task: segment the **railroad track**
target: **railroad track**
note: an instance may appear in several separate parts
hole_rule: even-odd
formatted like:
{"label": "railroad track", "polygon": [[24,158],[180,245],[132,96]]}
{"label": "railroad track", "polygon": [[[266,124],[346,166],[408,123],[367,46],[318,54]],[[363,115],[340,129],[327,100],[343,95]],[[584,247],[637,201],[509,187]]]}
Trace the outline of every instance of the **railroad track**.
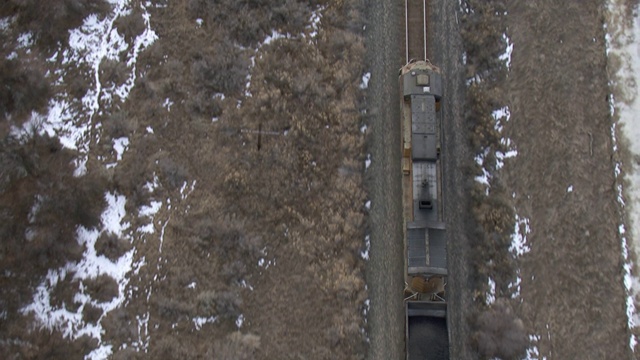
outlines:
{"label": "railroad track", "polygon": [[420,60],[427,60],[427,14],[428,4],[427,0],[405,0],[405,42],[406,62],[408,63],[411,59]]}

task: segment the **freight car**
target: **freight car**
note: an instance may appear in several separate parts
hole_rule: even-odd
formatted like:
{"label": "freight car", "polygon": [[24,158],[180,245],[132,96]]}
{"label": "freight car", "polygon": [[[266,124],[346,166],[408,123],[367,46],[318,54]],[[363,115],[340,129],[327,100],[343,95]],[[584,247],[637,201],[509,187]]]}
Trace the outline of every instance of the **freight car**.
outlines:
{"label": "freight car", "polygon": [[406,251],[405,298],[407,359],[449,359],[446,317],[447,307],[445,294],[447,273],[446,238],[444,211],[443,181],[441,144],[443,140],[440,110],[442,97],[442,78],[439,68],[426,61],[411,61],[400,69],[402,140],[402,164],[405,247]]}

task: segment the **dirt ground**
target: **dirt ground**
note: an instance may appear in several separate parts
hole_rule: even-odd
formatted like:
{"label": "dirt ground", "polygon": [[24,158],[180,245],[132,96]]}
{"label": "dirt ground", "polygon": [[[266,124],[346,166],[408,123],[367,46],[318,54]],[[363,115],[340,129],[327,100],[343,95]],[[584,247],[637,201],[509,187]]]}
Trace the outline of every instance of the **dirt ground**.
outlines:
{"label": "dirt ground", "polygon": [[521,273],[521,300],[516,310],[530,333],[538,335],[540,339],[534,343],[542,356],[552,359],[580,358],[585,359],[632,359],[628,344],[629,337],[625,313],[625,293],[622,279],[621,246],[617,231],[617,210],[613,173],[605,50],[603,1],[557,2],[553,1],[523,2],[506,3],[508,33],[514,45],[511,69],[504,87],[504,95],[511,110],[511,120],[505,128],[505,134],[513,140],[518,150],[518,156],[505,165],[503,176],[509,190],[513,192],[513,199],[517,215],[529,218],[531,231],[527,238],[532,250],[518,262]]}
{"label": "dirt ground", "polygon": [[[465,17],[455,4],[432,1],[429,56],[446,74],[445,115],[445,167],[448,216],[450,275],[448,300],[452,358],[480,358],[473,319],[486,310],[487,274],[497,279],[496,295],[505,299],[529,335],[531,356],[550,359],[570,359],[633,358],[628,346],[629,333],[626,325],[621,250],[617,229],[617,206],[614,186],[604,34],[604,2],[468,2],[492,11],[482,13],[478,7],[473,15]],[[500,140],[490,129],[479,141],[477,129],[468,120],[491,114],[473,113],[477,94],[469,99],[462,81],[477,73],[490,84],[480,100],[490,108],[509,107],[512,119],[504,126],[502,136],[511,139],[518,153],[515,159],[506,159],[504,169],[495,172],[490,199],[478,208],[478,198],[471,199],[473,185],[464,180],[473,178],[470,151],[481,144],[500,148],[491,142]],[[515,259],[507,249],[514,222],[513,215],[529,219],[530,233],[526,235],[531,251]],[[505,30],[514,46],[509,72],[505,74],[494,60],[505,50],[492,47]],[[480,234],[473,224],[491,219],[491,234]],[[519,294],[515,295],[513,283],[517,275],[521,278]],[[506,245],[491,243],[492,237],[506,239]],[[462,45],[457,34],[466,32]],[[467,213],[473,207],[474,215]]]}

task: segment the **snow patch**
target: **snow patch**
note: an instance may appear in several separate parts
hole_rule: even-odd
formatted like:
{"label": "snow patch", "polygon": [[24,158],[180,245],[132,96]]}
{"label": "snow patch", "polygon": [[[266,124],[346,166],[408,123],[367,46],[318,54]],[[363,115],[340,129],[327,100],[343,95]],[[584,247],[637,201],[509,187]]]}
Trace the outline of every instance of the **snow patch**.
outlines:
{"label": "snow patch", "polygon": [[[102,19],[94,14],[88,16],[80,27],[69,32],[69,48],[61,49],[47,61],[56,62],[61,58],[60,68],[70,65],[74,67],[86,66],[91,69],[93,85],[79,102],[67,94],[59,94],[50,101],[48,114],[44,117],[35,114],[29,123],[42,125],[41,130],[51,136],[58,136],[64,147],[80,151],[82,157],[86,157],[91,139],[92,120],[94,115],[111,106],[114,100],[124,101],[133,87],[137,76],[136,63],[139,53],[150,45],[158,38],[150,26],[150,16],[145,6],[141,3],[142,15],[146,27],[143,33],[136,37],[131,44],[127,44],[124,38],[114,27],[114,23],[119,17],[128,15],[131,11],[129,1],[125,0],[109,0],[113,5],[113,12]],[[100,66],[103,60],[122,61],[126,63],[129,74],[124,84],[104,86],[100,81]],[[56,74],[60,77],[55,80],[58,84],[66,81],[67,74],[60,70]]]}
{"label": "snow patch", "polygon": [[365,260],[369,260],[369,256],[371,245],[370,237],[371,236],[367,235],[365,237],[365,248],[360,252],[361,258]]}
{"label": "snow patch", "polygon": [[121,137],[119,138],[113,139],[113,146],[114,150],[116,153],[116,161],[120,161],[122,158],[123,153],[126,151],[129,145],[129,139],[126,137]]}
{"label": "snow patch", "polygon": [[362,89],[367,89],[371,77],[371,73],[369,71],[362,76],[361,84],[360,82],[359,88]]}
{"label": "snow patch", "polygon": [[503,33],[502,38],[505,43],[506,43],[506,47],[505,52],[500,55],[499,58],[501,60],[506,64],[507,70],[511,70],[511,57],[514,45],[511,41],[511,40],[506,33]]}
{"label": "snow patch", "polygon": [[[84,308],[89,305],[99,308],[103,311],[103,315],[122,305],[125,301],[126,288],[129,281],[127,274],[136,273],[143,264],[133,262],[134,250],[130,250],[114,261],[96,253],[95,244],[101,233],[110,232],[125,239],[131,239],[125,233],[129,228],[131,224],[124,222],[126,197],[115,193],[105,193],[107,207],[101,215],[102,230],[88,230],[81,226],[77,230],[77,241],[86,247],[82,259],[78,262],[70,262],[60,268],[49,270],[46,277],[37,287],[33,295],[33,302],[20,310],[24,314],[33,314],[37,322],[44,328],[60,330],[64,336],[74,339],[87,335],[97,339],[101,346],[87,355],[86,359],[104,359],[109,356],[112,349],[110,345],[102,343],[101,337],[104,332],[100,319],[94,324],[84,322],[82,313]],[[81,304],[75,312],[68,310],[65,306],[59,307],[51,304],[51,293],[58,283],[72,274],[74,280],[78,280],[80,284],[74,298],[74,302]],[[91,298],[83,283],[102,275],[106,275],[114,279],[118,285],[118,295],[109,301],[101,302]]]}
{"label": "snow patch", "polygon": [[[639,305],[635,300],[640,294],[640,281],[633,258],[640,259],[640,212],[640,166],[633,161],[625,165],[626,174],[622,172],[623,165],[619,155],[618,134],[625,139],[632,156],[640,156],[640,125],[637,120],[640,109],[640,98],[638,94],[638,81],[640,81],[640,55],[637,50],[640,45],[640,19],[637,12],[627,13],[628,6],[625,1],[617,0],[606,1],[608,14],[607,21],[604,25],[607,55],[610,60],[608,65],[617,64],[608,71],[613,74],[609,85],[614,93],[609,96],[609,107],[613,122],[611,127],[612,149],[615,154],[613,172],[616,179],[615,187],[620,213],[618,231],[622,249],[623,269],[623,283],[627,294],[626,303],[627,326],[633,331],[640,325],[640,314],[636,311]],[[629,339],[629,346],[633,352],[637,344],[637,337],[632,333]],[[624,223],[628,218],[628,224]],[[633,18],[629,19],[630,14]]]}
{"label": "snow patch", "polygon": [[199,331],[202,327],[205,324],[209,323],[213,324],[217,321],[217,317],[215,316],[211,316],[213,317],[196,317],[192,319],[195,329]]}
{"label": "snow patch", "polygon": [[243,324],[244,324],[245,318],[243,314],[240,314],[236,320],[235,323],[238,329],[242,328]]}
{"label": "snow patch", "polygon": [[490,305],[494,303],[496,299],[496,285],[495,281],[491,278],[488,278],[488,290],[486,294],[486,305]]}
{"label": "snow patch", "polygon": [[529,252],[530,248],[527,242],[527,236],[531,231],[529,224],[529,219],[525,217],[521,217],[516,213],[515,220],[514,231],[511,236],[511,244],[509,249],[517,258]]}

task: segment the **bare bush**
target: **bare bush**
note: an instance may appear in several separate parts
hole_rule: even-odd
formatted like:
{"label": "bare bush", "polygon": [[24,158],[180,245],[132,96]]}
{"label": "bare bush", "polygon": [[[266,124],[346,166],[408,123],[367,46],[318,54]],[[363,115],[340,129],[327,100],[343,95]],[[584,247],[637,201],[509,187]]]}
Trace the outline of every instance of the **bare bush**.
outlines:
{"label": "bare bush", "polygon": [[213,57],[202,54],[196,55],[191,66],[191,75],[196,85],[200,88],[206,90],[210,93],[239,94],[244,88],[246,79],[248,72],[249,61],[246,52],[234,45],[228,41],[215,43],[213,51]]}
{"label": "bare bush", "polygon": [[187,104],[188,107],[192,113],[210,118],[217,117],[222,114],[222,109],[221,100],[217,98],[212,97],[209,91],[203,90],[188,99]]}
{"label": "bare bush", "polygon": [[58,43],[65,43],[68,39],[68,31],[80,26],[85,18],[90,14],[104,15],[110,11],[110,4],[104,0],[49,0],[44,7],[42,2],[37,0],[10,0],[3,2],[0,6],[0,16],[16,16],[16,22],[21,32],[30,32],[38,44],[47,49],[54,49]]}
{"label": "bare bush", "polygon": [[74,312],[78,309],[81,304],[76,302],[74,299],[76,293],[78,289],[78,282],[71,280],[72,275],[68,275],[68,279],[60,279],[52,290],[50,300],[51,304],[58,307],[67,309],[69,311]]}
{"label": "bare bush", "polygon": [[499,1],[490,1],[468,0],[466,6],[470,6],[475,11],[466,13],[462,18],[463,24],[461,34],[468,57],[467,65],[472,68],[475,73],[484,74],[488,74],[493,72],[497,69],[504,67],[500,59],[500,55],[503,51],[502,44],[502,35],[505,31],[505,22],[503,17],[497,15],[506,13],[506,9],[504,3]]}
{"label": "bare bush", "polygon": [[197,298],[198,306],[198,311],[201,316],[210,316],[215,315],[225,319],[236,319],[240,314],[240,308],[242,305],[242,299],[235,291],[226,291],[218,292],[210,290],[199,293]]}
{"label": "bare bush", "polygon": [[109,85],[110,84],[116,86],[123,84],[128,79],[129,73],[129,69],[125,62],[118,61],[104,58],[100,64],[99,71],[100,82],[105,85]]}
{"label": "bare bush", "polygon": [[[146,356],[144,355],[143,355],[136,349],[132,347],[128,347],[128,348],[116,350],[112,356],[111,355],[110,359],[117,360],[135,360],[142,359]],[[164,353],[161,355],[165,356],[168,354]],[[161,358],[159,357],[154,357],[157,358]],[[164,358],[168,358],[170,357],[166,357]]]}
{"label": "bare bush", "polygon": [[242,280],[248,271],[246,264],[240,259],[235,260],[230,260],[223,265],[222,269],[221,274],[226,280],[228,284],[236,283]]}
{"label": "bare bush", "polygon": [[23,340],[17,342],[11,353],[0,354],[6,359],[32,359],[36,360],[55,359],[71,359],[78,358],[78,354],[87,354],[98,345],[98,340],[86,335],[74,340],[65,339],[59,331],[50,331],[45,329],[32,332]]}
{"label": "bare bush", "polygon": [[260,346],[260,338],[258,335],[250,334],[243,334],[239,332],[233,332],[224,339],[221,339],[215,342],[213,354],[207,354],[207,355],[217,359],[223,359],[246,360],[255,359],[256,353]]}
{"label": "bare bush", "polygon": [[521,320],[515,316],[506,299],[498,299],[492,306],[479,314],[476,319],[475,324],[475,330],[472,336],[473,342],[477,350],[483,358],[488,359],[498,358],[506,360],[517,359],[522,359],[524,355],[529,342],[524,326]]}
{"label": "bare bush", "polygon": [[115,261],[119,258],[125,253],[130,250],[132,246],[130,242],[117,236],[118,235],[108,232],[103,232],[98,238],[95,244],[95,248],[97,255],[103,255],[109,259]]}
{"label": "bare bush", "polygon": [[161,172],[163,183],[167,185],[168,187],[173,189],[178,188],[188,179],[188,175],[187,171],[183,165],[179,163],[168,157],[164,157],[158,161],[158,166]]}
{"label": "bare bush", "polygon": [[84,307],[82,312],[83,316],[83,320],[88,323],[92,323],[94,324],[98,322],[103,313],[103,311],[101,308],[95,307],[90,304],[86,304]]}
{"label": "bare bush", "polygon": [[124,309],[122,308],[117,308],[107,313],[101,322],[103,327],[110,338],[129,339],[133,339],[138,337],[138,324],[134,316]]}
{"label": "bare bush", "polygon": [[86,292],[95,300],[101,302],[107,302],[111,300],[119,295],[119,291],[118,284],[113,278],[107,275],[100,275],[95,278],[86,280],[85,282],[86,288]]}
{"label": "bare bush", "polygon": [[0,60],[0,81],[3,85],[0,89],[0,116],[16,120],[22,120],[33,111],[40,112],[44,111],[51,93],[50,85],[44,76],[43,72],[35,67],[20,63],[17,59],[8,59],[3,56]]}
{"label": "bare bush", "polygon": [[176,337],[170,336],[165,336],[158,340],[152,342],[152,347],[148,358],[159,359],[169,359],[173,360],[184,359],[191,359],[200,357],[196,350],[192,346],[188,346],[180,342]]}
{"label": "bare bush", "polygon": [[120,17],[116,20],[114,24],[120,34],[124,36],[127,43],[131,43],[133,39],[142,34],[146,30],[146,25],[141,13],[136,10],[125,16]]}
{"label": "bare bush", "polygon": [[117,111],[109,115],[107,119],[102,122],[106,134],[110,139],[114,139],[122,137],[129,136],[136,130],[137,126],[137,121],[126,111]]}
{"label": "bare bush", "polygon": [[156,305],[161,316],[170,320],[173,321],[183,318],[189,318],[195,315],[195,309],[193,304],[182,301],[179,299],[169,298],[161,296],[154,297],[155,306]]}

